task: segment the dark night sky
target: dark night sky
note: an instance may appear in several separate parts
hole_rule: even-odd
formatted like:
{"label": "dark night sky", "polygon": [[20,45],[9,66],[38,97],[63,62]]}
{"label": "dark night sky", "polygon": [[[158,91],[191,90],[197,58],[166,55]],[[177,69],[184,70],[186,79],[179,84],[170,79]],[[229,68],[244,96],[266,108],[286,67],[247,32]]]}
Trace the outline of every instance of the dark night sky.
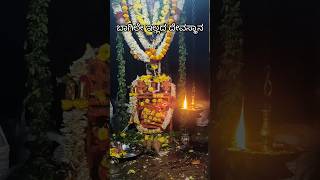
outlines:
{"label": "dark night sky", "polygon": [[[319,47],[320,43],[319,36],[319,12],[315,4],[295,0],[291,1],[267,0],[256,1],[252,0],[241,1],[241,10],[244,17],[245,59],[247,63],[247,81],[248,87],[247,94],[250,94],[253,107],[260,103],[259,98],[253,98],[262,94],[261,83],[263,79],[263,68],[265,64],[270,63],[273,69],[274,91],[274,99],[278,99],[275,106],[284,111],[277,117],[284,117],[288,115],[302,119],[307,117],[309,111],[315,113],[319,98],[315,96],[316,87],[319,87],[319,74],[317,68],[319,64]],[[52,3],[50,10],[50,56],[53,61],[54,73],[60,75],[65,72],[71,61],[76,59],[83,53],[85,42],[90,42],[96,46],[106,41],[108,37],[107,10],[107,2],[102,0],[96,1],[67,1],[57,0]],[[1,64],[1,97],[4,111],[3,116],[16,115],[24,93],[24,82],[23,43],[25,36],[25,25],[26,1],[8,1],[2,2],[1,9]]]}
{"label": "dark night sky", "polygon": [[[60,76],[66,73],[68,67],[72,61],[77,59],[82,56],[87,42],[91,43],[95,47],[99,46],[108,41],[109,37],[108,28],[108,15],[107,10],[109,9],[107,1],[101,0],[95,1],[87,0],[79,1],[71,0],[67,1],[59,0],[55,0],[51,2],[49,12],[49,56],[52,61],[53,75]],[[1,9],[1,26],[0,30],[1,34],[1,57],[2,61],[1,78],[2,90],[1,97],[3,106],[3,110],[2,116],[7,117],[16,117],[21,109],[21,103],[25,93],[24,83],[25,79],[25,74],[23,45],[25,37],[25,29],[26,25],[25,20],[26,10],[26,1],[21,0],[16,2],[10,1],[2,2]]]}

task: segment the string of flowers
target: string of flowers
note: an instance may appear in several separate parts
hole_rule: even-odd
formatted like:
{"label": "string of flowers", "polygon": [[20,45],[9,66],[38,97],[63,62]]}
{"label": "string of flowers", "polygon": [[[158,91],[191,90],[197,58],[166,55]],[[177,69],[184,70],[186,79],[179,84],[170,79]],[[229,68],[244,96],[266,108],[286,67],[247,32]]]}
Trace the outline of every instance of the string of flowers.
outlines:
{"label": "string of flowers", "polygon": [[21,168],[16,169],[17,172],[14,172],[13,179],[57,179],[62,171],[62,166],[56,164],[52,159],[53,147],[53,143],[48,140],[47,136],[47,132],[55,126],[55,122],[51,119],[50,115],[53,99],[53,94],[51,82],[51,74],[49,66],[50,61],[47,55],[48,51],[48,9],[50,0],[30,0],[28,3],[28,11],[26,19],[27,23],[27,36],[25,42],[25,50],[26,72],[27,78],[26,87],[28,94],[24,100],[24,104],[28,119],[31,138],[28,143],[29,145],[30,154],[29,158]]}
{"label": "string of flowers", "polygon": [[[122,32],[124,39],[127,43],[130,48],[130,52],[135,59],[145,62],[156,61],[161,61],[166,54],[173,39],[175,33],[170,31],[165,32],[164,35],[157,35],[160,37],[155,40],[152,46],[156,44],[161,44],[157,46],[159,47],[154,47],[149,49],[145,49],[141,47],[134,37],[132,31],[127,32]],[[124,0],[120,2],[116,1],[112,1],[112,7],[117,20],[117,23],[121,25],[128,24],[132,23],[132,16],[134,21],[135,20],[141,21],[140,25],[141,24],[147,24],[143,19],[143,13],[138,15],[134,13],[129,13],[129,11],[142,11],[143,6],[139,3],[133,6],[131,0],[128,1]],[[171,11],[168,4],[170,0],[165,0],[167,5],[165,9],[162,14],[160,19],[166,20],[164,16],[170,12],[170,16],[168,16],[168,24],[170,25],[178,20],[181,12],[183,8],[185,0],[172,0]],[[144,36],[139,33],[137,33],[139,42],[143,43],[143,47],[149,47],[150,43],[144,38]],[[132,8],[128,8],[131,6],[132,4]],[[146,26],[145,29],[146,32]]]}
{"label": "string of flowers", "polygon": [[49,67],[49,63],[50,61],[47,55],[48,37],[48,33],[47,24],[48,26],[47,10],[50,0],[31,0],[29,6],[29,12],[27,16],[28,27],[27,28],[27,36],[25,49],[27,53],[25,57],[26,61],[27,71],[27,81],[26,85],[29,92],[27,97],[25,101],[27,109],[30,114],[30,118],[31,122],[30,127],[33,135],[37,138],[43,138],[48,129],[54,124],[50,119],[50,112],[52,104],[53,99],[52,95],[51,74]]}
{"label": "string of flowers", "polygon": [[[178,98],[180,101],[178,102],[182,101],[182,100],[186,94],[186,63],[187,53],[185,40],[185,36],[183,32],[179,32],[179,42],[178,40],[179,46],[179,70],[178,68],[179,76],[178,85],[179,93]],[[184,14],[181,18],[181,24],[184,24],[186,20]]]}
{"label": "string of flowers", "polygon": [[127,90],[125,74],[126,74],[125,67],[124,52],[123,37],[121,33],[117,33],[116,42],[116,49],[117,53],[116,56],[116,62],[118,66],[118,75],[117,73],[118,85],[117,98],[115,107],[115,111],[116,111],[114,116],[116,121],[120,123],[120,128],[124,128],[127,125],[129,117],[127,111],[127,107],[125,106],[127,102]]}
{"label": "string of flowers", "polygon": [[87,180],[91,179],[86,156],[85,148],[86,144],[85,145],[86,132],[87,122],[88,120],[86,116],[87,110],[85,109],[74,109],[70,111],[63,111],[63,127],[61,131],[64,135],[64,143],[60,147],[59,151],[55,151],[61,153],[55,154],[56,158],[60,158],[60,162],[61,161],[67,164],[71,167],[72,172],[71,170],[68,174],[69,177],[72,177],[78,180]]}
{"label": "string of flowers", "polygon": [[[224,51],[220,60],[216,77],[219,83],[217,91],[219,92],[220,99],[217,105],[218,119],[222,122],[223,126],[228,127],[232,127],[233,122],[228,122],[227,120],[237,119],[239,116],[239,112],[234,109],[240,110],[242,95],[241,71],[243,66],[242,57],[242,34],[240,29],[242,25],[242,21],[240,11],[240,0],[224,0],[224,15],[222,19],[222,23],[219,29],[221,41],[223,45]],[[230,137],[233,135],[229,134],[228,137]],[[229,143],[229,140],[224,141]]]}

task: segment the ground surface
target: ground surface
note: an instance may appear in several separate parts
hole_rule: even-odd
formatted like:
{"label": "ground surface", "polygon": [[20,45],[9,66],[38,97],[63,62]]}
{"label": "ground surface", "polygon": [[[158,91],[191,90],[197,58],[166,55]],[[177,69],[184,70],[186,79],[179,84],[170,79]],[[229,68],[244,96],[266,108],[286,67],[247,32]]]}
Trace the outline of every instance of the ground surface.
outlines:
{"label": "ground surface", "polygon": [[191,148],[182,151],[179,147],[169,149],[166,154],[161,156],[152,154],[145,154],[141,155],[133,160],[122,161],[117,164],[111,166],[111,179],[124,180],[135,180],[139,179],[148,180],[188,180],[186,179],[193,180],[191,179],[197,180],[208,179],[207,167],[208,165],[208,153],[196,151]]}

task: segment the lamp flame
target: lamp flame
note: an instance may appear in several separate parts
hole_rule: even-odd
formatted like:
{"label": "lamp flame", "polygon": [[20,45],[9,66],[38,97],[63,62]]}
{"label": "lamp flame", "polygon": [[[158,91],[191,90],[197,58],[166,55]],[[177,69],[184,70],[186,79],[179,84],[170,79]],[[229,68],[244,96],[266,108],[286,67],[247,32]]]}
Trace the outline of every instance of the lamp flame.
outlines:
{"label": "lamp flame", "polygon": [[244,114],[243,106],[242,104],[242,109],[240,119],[238,126],[236,130],[235,145],[235,147],[244,150],[242,149],[246,149],[246,136],[245,131]]}
{"label": "lamp flame", "polygon": [[187,100],[186,96],[185,96],[183,104],[183,109],[187,109],[188,105],[187,104]]}

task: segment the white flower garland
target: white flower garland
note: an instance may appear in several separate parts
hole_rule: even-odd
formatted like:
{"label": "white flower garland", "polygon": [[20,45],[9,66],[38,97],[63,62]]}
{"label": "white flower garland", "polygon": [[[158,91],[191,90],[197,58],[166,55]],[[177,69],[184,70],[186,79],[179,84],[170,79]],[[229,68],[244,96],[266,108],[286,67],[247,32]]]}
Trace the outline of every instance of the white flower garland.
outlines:
{"label": "white flower garland", "polygon": [[70,111],[63,111],[63,126],[64,126],[61,130],[65,137],[64,142],[61,146],[62,148],[62,155],[61,160],[68,164],[72,167],[77,180],[90,180],[90,172],[87,161],[85,149],[86,148],[85,141],[86,135],[87,119],[86,115],[87,111],[85,110],[74,109]]}
{"label": "white flower garland", "polygon": [[150,25],[150,18],[147,6],[147,4],[146,0],[139,0],[142,5],[142,17],[143,15],[144,19],[148,25],[149,23]]}
{"label": "white flower garland", "polygon": [[75,61],[73,63],[69,68],[70,72],[70,74],[75,81],[78,81],[82,75],[86,74],[87,72],[87,64],[86,60],[90,59],[94,57],[95,57],[95,52],[91,45],[90,44],[86,44],[86,50],[82,57]]}
{"label": "white flower garland", "polygon": [[153,13],[152,20],[152,24],[155,24],[159,19],[159,14],[160,4],[159,0],[157,0],[155,3]]}
{"label": "white flower garland", "polygon": [[[145,49],[148,49],[153,47],[154,46],[150,43],[149,42],[142,31],[139,31],[135,33],[137,34],[139,41],[140,39],[140,42]],[[138,23],[136,18],[132,5],[130,8],[129,6],[129,11],[131,18],[133,24],[137,24]],[[133,0],[128,0],[129,5],[132,1]]]}
{"label": "white flower garland", "polygon": [[[144,48],[144,49],[148,49],[157,47],[162,41],[165,34],[164,32],[161,33],[157,35],[156,36],[155,40],[151,43],[149,41],[145,36],[144,32],[140,31],[137,31],[136,34],[137,35],[140,42]],[[131,18],[133,24],[137,24],[138,23],[132,6],[130,7],[129,8],[130,11],[129,11]],[[132,2],[132,0],[128,0],[128,4],[131,4]],[[159,5],[159,1],[157,1],[158,3],[158,7]],[[154,12],[157,14],[158,14],[158,12]]]}
{"label": "white flower garland", "polygon": [[[132,32],[122,32],[124,38],[131,50],[133,55],[135,55],[137,59],[142,61],[145,62],[150,62],[150,58],[140,46],[134,38]],[[156,49],[157,55],[159,55],[161,53],[165,43],[165,41],[167,37],[167,33],[164,33],[155,41],[154,40],[154,44],[158,44],[156,43],[161,42],[160,46],[157,48]],[[123,13],[121,6],[119,2],[114,1],[112,4],[112,6],[115,15],[119,13]],[[144,38],[140,35],[138,35],[138,37],[139,41],[143,44],[144,48],[146,48],[150,47],[148,43],[147,45],[147,39],[146,41],[142,40]],[[184,4],[185,0],[177,0],[177,8],[181,10],[179,11],[182,11]],[[173,35],[170,38],[170,43],[172,42],[175,33],[173,31]],[[165,38],[163,38],[164,34],[166,34]],[[177,17],[174,18],[177,19]]]}

